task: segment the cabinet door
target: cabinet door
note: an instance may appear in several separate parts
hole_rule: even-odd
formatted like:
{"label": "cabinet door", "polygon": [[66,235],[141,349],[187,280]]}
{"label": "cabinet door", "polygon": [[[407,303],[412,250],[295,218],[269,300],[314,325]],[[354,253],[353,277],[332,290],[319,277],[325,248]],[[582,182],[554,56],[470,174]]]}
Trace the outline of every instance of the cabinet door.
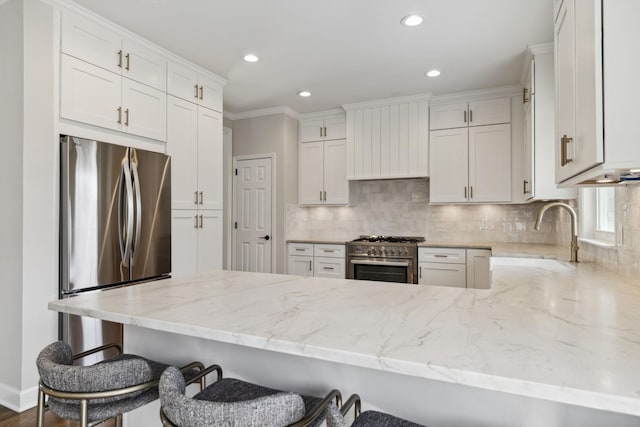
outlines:
{"label": "cabinet door", "polygon": [[447,129],[464,127],[468,126],[468,103],[457,103],[455,104],[439,105],[430,107],[430,117],[429,121],[431,130]]}
{"label": "cabinet door", "polygon": [[167,92],[172,95],[191,102],[197,103],[199,98],[198,81],[198,74],[194,69],[178,64],[171,62],[168,63],[167,80]]}
{"label": "cabinet door", "polygon": [[510,125],[495,125],[469,128],[469,202],[506,202],[511,201],[511,148]]}
{"label": "cabinet door", "polygon": [[202,106],[218,112],[222,112],[223,106],[223,90],[221,85],[214,81],[201,75],[198,77],[199,89],[199,104]]}
{"label": "cabinet door", "polygon": [[125,39],[123,42],[123,75],[131,79],[152,87],[166,93],[167,85],[167,59],[159,53],[138,43]]}
{"label": "cabinet door", "polygon": [[198,228],[197,249],[198,253],[197,255],[198,263],[197,267],[198,273],[201,273],[222,268],[223,249],[222,244],[223,227],[222,218],[222,211],[218,211],[198,210]]}
{"label": "cabinet door", "polygon": [[120,35],[114,31],[98,23],[73,12],[65,10],[62,17],[61,39],[62,52],[109,71],[119,74],[121,73],[124,59],[121,52],[122,46],[122,40]]}
{"label": "cabinet door", "polygon": [[222,172],[223,166],[222,143],[223,136],[222,121],[222,115],[218,112],[201,107],[198,107],[198,153],[197,157],[198,167],[198,188],[200,200],[200,209],[223,209],[222,194],[223,188],[222,183],[223,176]]}
{"label": "cabinet door", "polygon": [[473,249],[467,249],[467,263],[466,267],[467,281],[467,288],[485,289],[489,289],[491,284],[491,272],[490,265],[491,251],[489,250]]}
{"label": "cabinet door", "polygon": [[121,76],[67,55],[61,55],[61,64],[60,113],[61,117],[113,130],[121,130],[121,126],[124,110],[119,115],[119,108],[121,104],[121,86],[122,80]]}
{"label": "cabinet door", "polygon": [[497,99],[492,99],[470,102],[469,105],[469,126],[480,126],[506,123],[510,123],[511,111],[510,102],[510,98],[495,98]]}
{"label": "cabinet door", "polygon": [[198,270],[198,264],[197,241],[199,226],[198,218],[196,210],[172,210],[172,224],[171,247],[172,256],[171,260],[172,268],[172,277],[185,277],[195,275]]}
{"label": "cabinet door", "polygon": [[323,185],[324,161],[324,142],[299,143],[299,152],[298,201],[300,205],[318,205],[323,203],[324,189]]}
{"label": "cabinet door", "polygon": [[314,277],[339,278],[345,278],[345,258],[340,258],[314,257]]}
{"label": "cabinet door", "polygon": [[172,209],[194,209],[198,203],[198,196],[197,191],[198,185],[197,176],[198,166],[197,162],[198,154],[198,105],[175,97],[168,96],[167,153],[172,156],[172,181],[171,185],[172,193]]}
{"label": "cabinet door", "polygon": [[324,120],[317,120],[314,119],[310,120],[303,120],[299,122],[299,142],[307,142],[320,141],[324,139],[323,134]]}
{"label": "cabinet door", "polygon": [[291,256],[291,254],[288,258],[288,274],[294,275],[305,276],[313,276],[313,257],[309,256]]}
{"label": "cabinet door", "polygon": [[438,203],[457,202],[466,202],[468,198],[468,128],[455,129],[434,131],[430,132],[430,202]]}
{"label": "cabinet door", "polygon": [[290,255],[299,256],[303,255],[314,256],[314,244],[310,243],[290,243],[286,246],[288,246],[288,254]]}
{"label": "cabinet door", "polygon": [[344,115],[340,116],[332,117],[324,120],[324,140],[346,139],[346,119]]}
{"label": "cabinet door", "polygon": [[335,141],[326,141],[324,144],[324,169],[323,173],[324,179],[324,192],[323,196],[325,204],[348,204],[348,196],[349,184],[346,178],[346,140],[337,140]]}
{"label": "cabinet door", "polygon": [[562,160],[565,147],[561,143],[565,136],[575,138],[575,89],[574,85],[575,77],[575,39],[574,0],[565,0],[562,4],[554,29],[556,86],[556,125],[557,132],[556,139],[556,182],[560,182],[573,174]]}
{"label": "cabinet door", "polygon": [[523,139],[523,173],[522,196],[524,200],[528,200],[534,197],[534,175],[533,170],[534,148],[534,133],[532,123],[534,119],[534,111],[532,101],[528,103],[530,108],[526,108],[523,119],[523,128],[524,132]]}
{"label": "cabinet door", "polygon": [[161,141],[166,141],[166,112],[167,104],[166,93],[126,78],[122,78],[122,97],[123,119],[123,130],[129,133]]}
{"label": "cabinet door", "polygon": [[463,264],[447,264],[443,263],[419,262],[418,281],[419,285],[420,284],[466,288],[466,266]]}

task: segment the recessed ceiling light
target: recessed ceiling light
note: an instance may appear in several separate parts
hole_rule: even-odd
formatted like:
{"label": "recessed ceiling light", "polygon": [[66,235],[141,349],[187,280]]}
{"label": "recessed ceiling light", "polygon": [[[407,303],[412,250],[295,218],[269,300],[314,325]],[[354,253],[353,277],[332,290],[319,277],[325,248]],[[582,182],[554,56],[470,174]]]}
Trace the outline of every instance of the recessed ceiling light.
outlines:
{"label": "recessed ceiling light", "polygon": [[244,56],[244,61],[252,63],[257,62],[259,61],[259,57],[254,54],[248,54]]}
{"label": "recessed ceiling light", "polygon": [[436,69],[433,69],[424,74],[429,77],[436,77],[440,75],[441,73],[440,71]]}
{"label": "recessed ceiling light", "polygon": [[423,22],[423,18],[421,16],[417,15],[409,15],[402,18],[401,22],[403,25],[411,27],[419,25]]}
{"label": "recessed ceiling light", "polygon": [[300,90],[297,94],[302,97],[307,97],[311,96],[311,93],[309,91],[303,90],[301,92]]}

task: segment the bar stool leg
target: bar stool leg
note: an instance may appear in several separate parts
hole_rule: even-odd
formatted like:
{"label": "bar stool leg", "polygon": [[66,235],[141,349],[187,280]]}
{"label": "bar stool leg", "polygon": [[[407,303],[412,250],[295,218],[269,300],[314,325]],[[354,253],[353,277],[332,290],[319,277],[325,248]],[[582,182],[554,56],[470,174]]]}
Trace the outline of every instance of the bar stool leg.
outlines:
{"label": "bar stool leg", "polygon": [[37,403],[38,401],[37,416],[37,427],[44,427],[44,414],[45,410],[44,405],[45,396],[43,391],[39,386],[38,392],[38,396]]}
{"label": "bar stool leg", "polygon": [[80,402],[80,421],[81,427],[88,427],[88,403],[86,399],[82,399]]}

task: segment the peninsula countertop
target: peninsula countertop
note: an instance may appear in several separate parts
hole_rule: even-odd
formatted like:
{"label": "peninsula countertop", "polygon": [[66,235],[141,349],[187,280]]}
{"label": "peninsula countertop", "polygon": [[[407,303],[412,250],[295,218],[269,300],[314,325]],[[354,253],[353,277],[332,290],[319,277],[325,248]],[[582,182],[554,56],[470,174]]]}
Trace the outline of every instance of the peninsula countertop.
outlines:
{"label": "peninsula countertop", "polygon": [[227,271],[217,271],[186,279],[171,279],[49,302],[50,309],[174,333],[385,371],[633,415],[640,416],[640,286],[588,263],[575,265],[547,259],[494,258],[492,289],[485,290],[466,289]]}

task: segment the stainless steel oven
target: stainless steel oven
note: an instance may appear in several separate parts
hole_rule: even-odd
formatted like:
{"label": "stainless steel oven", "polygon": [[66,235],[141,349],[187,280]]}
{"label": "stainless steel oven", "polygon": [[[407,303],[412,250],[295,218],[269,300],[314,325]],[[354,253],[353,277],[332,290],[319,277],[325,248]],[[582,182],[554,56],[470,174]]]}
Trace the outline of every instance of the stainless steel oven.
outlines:
{"label": "stainless steel oven", "polygon": [[415,237],[373,236],[362,236],[358,239],[347,243],[347,278],[354,279],[417,284],[417,243],[425,238]]}

